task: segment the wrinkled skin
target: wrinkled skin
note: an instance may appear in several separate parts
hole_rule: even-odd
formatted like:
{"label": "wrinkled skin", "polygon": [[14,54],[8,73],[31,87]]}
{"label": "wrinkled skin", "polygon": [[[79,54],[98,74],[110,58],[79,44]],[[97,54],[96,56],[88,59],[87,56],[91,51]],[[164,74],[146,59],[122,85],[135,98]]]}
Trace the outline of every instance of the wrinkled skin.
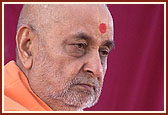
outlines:
{"label": "wrinkled skin", "polygon": [[[20,55],[24,52],[19,52],[20,57],[20,66],[25,73],[28,78],[31,87],[35,94],[38,96],[54,110],[81,110],[88,107],[93,106],[97,101],[100,95],[103,84],[104,75],[105,75],[107,67],[107,57],[112,45],[111,43],[113,40],[113,25],[112,18],[107,8],[103,5],[63,5],[65,6],[59,10],[65,12],[60,16],[65,18],[56,22],[52,17],[50,20],[50,24],[45,24],[41,26],[40,31],[35,29],[31,31],[34,37],[28,45],[30,45],[31,67],[25,66],[28,62],[25,65],[23,60],[22,62],[23,57]],[[106,32],[102,34],[99,30],[99,26],[102,22],[106,24]],[[43,14],[45,18],[49,18],[47,17]],[[42,24],[44,22],[38,21]]]}

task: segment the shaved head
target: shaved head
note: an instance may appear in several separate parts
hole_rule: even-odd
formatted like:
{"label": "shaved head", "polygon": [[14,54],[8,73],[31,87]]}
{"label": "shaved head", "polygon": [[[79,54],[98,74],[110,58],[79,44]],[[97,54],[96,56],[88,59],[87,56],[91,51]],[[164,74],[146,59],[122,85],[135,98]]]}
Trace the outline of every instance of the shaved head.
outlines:
{"label": "shaved head", "polygon": [[38,4],[36,5],[23,5],[23,6],[19,19],[17,28],[19,29],[23,24],[29,25],[31,28],[39,32],[41,28],[42,30],[44,26],[51,25],[51,20],[57,22],[61,20],[57,18],[59,17],[60,19],[60,15],[61,15],[59,11],[58,10],[59,5],[55,7],[52,6],[54,5],[50,5],[50,8],[49,5],[42,5]]}
{"label": "shaved head", "polygon": [[93,106],[97,102],[100,95],[103,84],[104,77],[107,69],[107,57],[110,51],[113,47],[113,22],[112,17],[106,5],[88,4],[80,4],[76,5],[68,4],[54,4],[42,5],[40,4],[36,5],[30,4],[28,5],[24,5],[20,15],[18,23],[16,39],[18,56],[18,65],[27,77],[31,87],[34,93],[54,110],[56,111],[65,110],[73,110],[77,111],[82,110],[85,108]]}
{"label": "shaved head", "polygon": [[[24,24],[28,25],[33,29],[37,31],[40,31],[40,29],[44,29],[44,27],[48,27],[52,25],[50,24],[56,23],[60,23],[64,24],[68,23],[70,18],[76,18],[71,14],[73,14],[72,11],[69,11],[69,8],[74,9],[76,11],[79,6],[81,10],[79,11],[86,10],[88,7],[90,10],[90,6],[93,6],[95,11],[96,10],[98,9],[102,6],[105,7],[108,12],[108,9],[106,5],[86,5],[82,4],[80,5],[76,5],[54,4],[55,5],[51,4],[25,4],[22,9],[20,15],[17,27],[17,30]],[[83,12],[84,14],[84,11]]]}

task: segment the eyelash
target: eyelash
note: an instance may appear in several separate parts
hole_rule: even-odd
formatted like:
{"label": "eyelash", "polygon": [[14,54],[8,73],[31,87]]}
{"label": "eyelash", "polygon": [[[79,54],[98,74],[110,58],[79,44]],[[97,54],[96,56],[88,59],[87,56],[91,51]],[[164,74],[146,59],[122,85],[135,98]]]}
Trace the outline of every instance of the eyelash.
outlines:
{"label": "eyelash", "polygon": [[77,48],[83,50],[81,49],[86,49],[87,48],[87,44],[85,43],[76,43],[78,44],[74,44]]}
{"label": "eyelash", "polygon": [[[72,44],[69,44],[75,47],[70,48],[70,51],[75,52],[73,53],[77,53],[73,55],[76,55],[78,57],[84,55],[88,46],[86,43],[76,43]],[[99,52],[100,57],[104,58],[105,56],[106,58],[109,53],[109,51],[103,48],[104,49],[100,49]],[[76,49],[73,49],[74,48]]]}
{"label": "eyelash", "polygon": [[[87,44],[85,43],[77,43],[79,44],[74,44],[79,50],[83,50],[87,48]],[[105,57],[109,54],[109,52],[105,50],[103,51],[104,50],[100,51],[100,56]]]}
{"label": "eyelash", "polygon": [[75,57],[79,57],[83,56],[86,52],[87,47],[88,47],[87,43],[83,42],[85,43],[81,42],[77,42],[79,43],[74,43],[67,45],[66,49],[70,55]]}
{"label": "eyelash", "polygon": [[105,50],[104,51],[100,51],[100,56],[105,57],[109,54],[109,52]]}

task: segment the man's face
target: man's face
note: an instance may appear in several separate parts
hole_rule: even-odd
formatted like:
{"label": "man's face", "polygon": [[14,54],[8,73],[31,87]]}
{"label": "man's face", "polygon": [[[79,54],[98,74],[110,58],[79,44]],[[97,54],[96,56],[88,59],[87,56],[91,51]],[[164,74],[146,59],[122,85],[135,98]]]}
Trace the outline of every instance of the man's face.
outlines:
{"label": "man's face", "polygon": [[[74,6],[71,5],[64,6],[66,15],[64,17],[65,19],[59,22],[55,22],[52,18],[51,25],[46,25],[37,35],[37,39],[34,41],[35,47],[33,54],[33,64],[31,69],[28,74],[28,77],[31,87],[36,94],[52,108],[53,108],[59,104],[69,106],[67,107],[82,109],[93,105],[97,101],[102,89],[103,81],[107,66],[107,56],[111,48],[112,36],[112,21],[111,17],[106,8],[102,4],[101,6],[79,5]],[[102,28],[100,26],[101,22],[105,24],[105,30],[101,31]]]}

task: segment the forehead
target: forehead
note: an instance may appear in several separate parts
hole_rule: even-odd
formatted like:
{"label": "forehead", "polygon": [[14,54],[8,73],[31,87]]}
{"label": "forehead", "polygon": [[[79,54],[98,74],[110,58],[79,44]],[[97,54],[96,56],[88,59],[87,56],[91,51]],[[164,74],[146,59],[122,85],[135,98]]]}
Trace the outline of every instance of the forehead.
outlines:
{"label": "forehead", "polygon": [[[81,32],[86,33],[94,38],[99,38],[99,40],[110,39],[112,39],[113,24],[111,15],[108,10],[105,6],[106,5],[69,5],[71,6],[66,6],[65,8],[67,11],[67,25],[69,25],[71,29],[71,32],[74,33]],[[105,27],[105,32],[101,32],[102,26],[101,28],[102,23]]]}
{"label": "forehead", "polygon": [[[78,33],[84,33],[91,37],[92,39],[93,37],[95,41],[100,42],[107,40],[113,41],[113,25],[112,18],[108,10],[105,6],[106,5],[94,5],[88,4],[90,5],[81,4],[77,4],[75,5],[63,5],[59,6],[59,12],[61,12],[60,19],[59,21],[53,21],[54,24],[51,24],[51,25],[55,31],[54,34],[56,35],[60,35],[63,37],[69,35],[74,35]],[[101,32],[100,27],[101,23],[105,25],[105,32]],[[58,19],[57,13],[55,13],[55,19]]]}

